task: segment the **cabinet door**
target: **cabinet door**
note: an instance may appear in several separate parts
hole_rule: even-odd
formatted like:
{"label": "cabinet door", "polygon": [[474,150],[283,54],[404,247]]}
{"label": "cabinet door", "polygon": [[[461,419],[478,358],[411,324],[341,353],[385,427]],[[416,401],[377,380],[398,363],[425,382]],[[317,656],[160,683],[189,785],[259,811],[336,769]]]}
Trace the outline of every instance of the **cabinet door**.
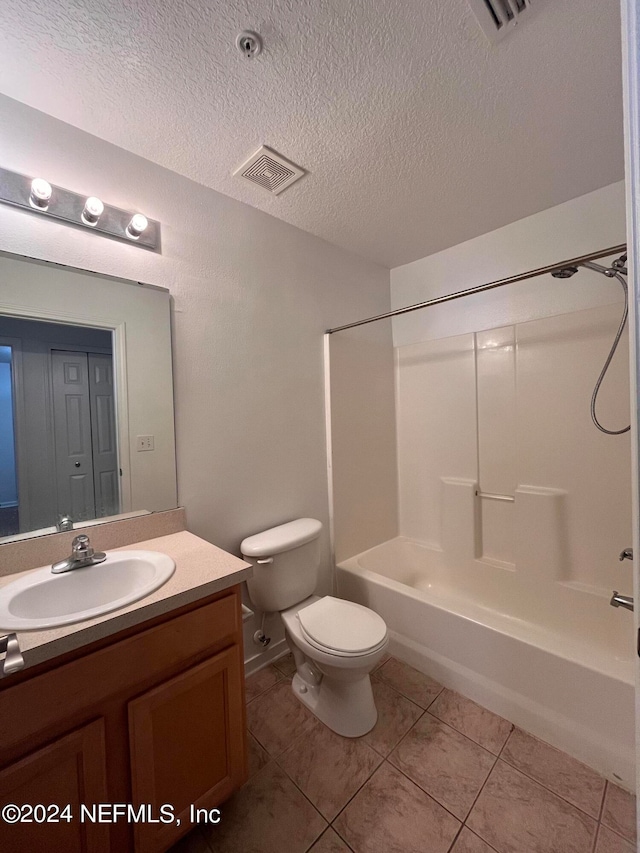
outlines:
{"label": "cabinet door", "polygon": [[32,821],[8,824],[0,819],[0,850],[15,853],[34,853],[41,850],[50,853],[110,853],[109,829],[107,825],[80,821],[80,806],[108,802],[106,772],[104,722],[100,719],[57,740],[0,771],[0,807],[10,804],[36,806],[71,806],[67,813],[73,819],[56,822],[40,822],[44,816],[55,817],[55,810],[44,812],[38,808],[32,814],[22,813]]}
{"label": "cabinet door", "polygon": [[151,853],[166,848],[191,828],[190,806],[209,809],[217,806],[246,779],[245,725],[242,682],[243,668],[240,647],[236,645],[175,677],[129,703],[129,719],[133,804],[151,804],[157,812],[163,804],[173,806],[177,821],[170,823],[135,825],[135,848],[142,853]]}

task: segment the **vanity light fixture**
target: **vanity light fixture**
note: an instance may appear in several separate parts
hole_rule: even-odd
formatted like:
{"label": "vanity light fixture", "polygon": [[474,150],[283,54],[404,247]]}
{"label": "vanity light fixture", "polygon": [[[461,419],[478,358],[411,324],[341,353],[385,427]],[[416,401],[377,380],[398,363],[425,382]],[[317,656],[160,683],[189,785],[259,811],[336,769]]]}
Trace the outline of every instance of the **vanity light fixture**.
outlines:
{"label": "vanity light fixture", "polygon": [[81,217],[84,224],[94,227],[104,212],[104,204],[100,199],[94,196],[91,196],[86,200]]}
{"label": "vanity light fixture", "polygon": [[126,229],[127,236],[131,239],[138,240],[143,232],[148,228],[148,219],[143,215],[138,213],[133,216]]}
{"label": "vanity light fixture", "polygon": [[159,252],[161,240],[161,227],[159,222],[148,218],[141,213],[124,210],[105,203],[98,197],[78,193],[50,183],[41,177],[34,178],[0,167],[0,202],[71,225],[148,249]]}
{"label": "vanity light fixture", "polygon": [[43,210],[47,210],[52,196],[52,187],[47,181],[42,178],[34,178],[31,183],[29,202],[33,208]]}

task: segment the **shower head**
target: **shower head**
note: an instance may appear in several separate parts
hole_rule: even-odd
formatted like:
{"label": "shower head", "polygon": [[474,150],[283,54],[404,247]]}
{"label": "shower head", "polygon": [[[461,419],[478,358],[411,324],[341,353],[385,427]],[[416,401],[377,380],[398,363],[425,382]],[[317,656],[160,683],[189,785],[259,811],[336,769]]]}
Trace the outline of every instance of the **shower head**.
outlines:
{"label": "shower head", "polygon": [[573,266],[569,266],[557,270],[551,273],[553,277],[561,279],[567,279],[571,277],[579,271],[578,267]]}
{"label": "shower head", "polygon": [[627,254],[625,253],[618,259],[612,262],[612,268],[626,275],[627,273],[626,262],[627,264]]}

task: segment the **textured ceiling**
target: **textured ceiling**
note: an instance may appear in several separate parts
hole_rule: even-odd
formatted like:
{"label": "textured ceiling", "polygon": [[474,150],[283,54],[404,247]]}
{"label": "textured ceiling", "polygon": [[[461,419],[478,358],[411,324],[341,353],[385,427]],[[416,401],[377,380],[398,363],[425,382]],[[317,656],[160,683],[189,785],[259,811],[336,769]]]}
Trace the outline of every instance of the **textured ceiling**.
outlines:
{"label": "textured ceiling", "polygon": [[[497,46],[487,42],[464,0],[173,0],[1,0],[0,91],[67,122],[344,247],[392,268],[623,178],[620,36],[618,4],[613,0],[541,0],[537,13]],[[304,167],[310,174],[277,198],[232,176],[233,170],[263,142]],[[265,46],[262,56],[248,61],[235,50],[235,37],[245,27],[261,32]]]}

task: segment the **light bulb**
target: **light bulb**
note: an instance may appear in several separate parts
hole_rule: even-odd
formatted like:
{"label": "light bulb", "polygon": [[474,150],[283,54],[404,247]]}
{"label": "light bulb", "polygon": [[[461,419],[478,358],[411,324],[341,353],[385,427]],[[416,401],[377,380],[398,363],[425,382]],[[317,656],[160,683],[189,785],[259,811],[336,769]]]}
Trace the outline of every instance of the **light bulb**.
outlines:
{"label": "light bulb", "polygon": [[86,225],[95,226],[104,211],[104,205],[100,199],[96,197],[88,197],[85,202],[84,208],[82,214],[82,220]]}
{"label": "light bulb", "polygon": [[35,208],[42,210],[47,210],[52,196],[52,187],[47,181],[41,178],[32,179],[30,196],[29,200],[31,205]]}
{"label": "light bulb", "polygon": [[141,234],[145,231],[148,226],[148,220],[143,214],[135,214],[129,223],[126,230],[127,236],[133,239],[138,239]]}

